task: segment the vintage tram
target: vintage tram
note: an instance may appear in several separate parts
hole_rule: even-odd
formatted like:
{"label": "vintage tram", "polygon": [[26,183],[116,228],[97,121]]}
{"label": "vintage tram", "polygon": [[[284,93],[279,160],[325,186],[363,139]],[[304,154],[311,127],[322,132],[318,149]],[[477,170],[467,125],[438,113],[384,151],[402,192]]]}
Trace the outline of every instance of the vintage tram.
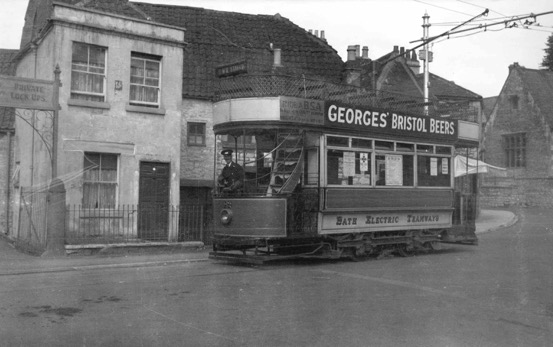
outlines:
{"label": "vintage tram", "polygon": [[219,173],[223,165],[221,151],[231,149],[236,162],[243,167],[243,181],[238,191],[232,192],[219,188],[214,192],[213,203],[214,229],[212,258],[261,263],[274,259],[301,257],[334,258],[348,257],[354,259],[390,252],[405,255],[421,250],[431,250],[443,243],[477,244],[475,225],[476,182],[474,177],[455,180],[454,156],[478,146],[479,124],[448,117],[436,117],[339,101],[280,96],[220,100],[214,107],[214,130],[216,137],[215,165]]}

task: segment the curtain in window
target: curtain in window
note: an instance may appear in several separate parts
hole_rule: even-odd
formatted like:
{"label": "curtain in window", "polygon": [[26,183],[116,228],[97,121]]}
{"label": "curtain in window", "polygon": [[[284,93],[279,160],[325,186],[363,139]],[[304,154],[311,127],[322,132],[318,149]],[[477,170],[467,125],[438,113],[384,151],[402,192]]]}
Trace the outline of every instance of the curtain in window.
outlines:
{"label": "curtain in window", "polygon": [[160,62],[133,57],[131,60],[131,75],[130,100],[132,101],[150,104],[158,104],[160,69]]}
{"label": "curtain in window", "polygon": [[72,58],[71,86],[72,98],[100,101],[104,101],[105,58],[105,48],[78,43],[74,43],[73,47]]}
{"label": "curtain in window", "polygon": [[117,177],[117,156],[108,154],[86,153],[84,158],[83,191],[83,206],[87,208],[110,208],[115,206],[116,199]]}

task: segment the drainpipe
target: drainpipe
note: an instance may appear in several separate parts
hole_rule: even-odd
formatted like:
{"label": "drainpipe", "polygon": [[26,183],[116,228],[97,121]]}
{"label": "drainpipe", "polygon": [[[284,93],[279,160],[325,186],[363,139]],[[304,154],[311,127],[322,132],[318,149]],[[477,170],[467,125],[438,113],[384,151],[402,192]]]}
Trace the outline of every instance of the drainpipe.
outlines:
{"label": "drainpipe", "polygon": [[8,235],[10,234],[10,207],[11,203],[10,202],[11,196],[10,192],[11,174],[10,176],[11,170],[11,157],[12,147],[11,143],[12,139],[12,134],[10,130],[7,130],[8,151],[7,160],[7,164],[6,197],[6,229],[5,234]]}

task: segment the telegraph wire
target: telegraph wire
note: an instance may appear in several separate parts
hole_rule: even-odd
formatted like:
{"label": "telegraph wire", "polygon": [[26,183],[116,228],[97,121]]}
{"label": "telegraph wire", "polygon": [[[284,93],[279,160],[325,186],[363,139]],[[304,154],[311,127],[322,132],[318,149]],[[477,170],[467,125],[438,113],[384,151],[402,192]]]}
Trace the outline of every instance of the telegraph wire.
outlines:
{"label": "telegraph wire", "polygon": [[[485,7],[483,7],[479,5],[474,4],[470,2],[462,0],[456,0],[456,1],[470,5],[483,9],[487,8]],[[505,15],[493,10],[490,10],[490,12],[493,12],[505,17],[506,17]]]}
{"label": "telegraph wire", "polygon": [[[519,25],[515,22],[519,22],[525,19],[531,18],[535,21],[526,21],[528,26],[535,24],[536,17],[541,16],[548,14],[552,14],[553,10],[537,14],[531,13],[529,15],[519,16],[514,16],[507,20],[497,21],[493,23],[488,24],[488,23],[475,27],[464,29],[457,30],[462,24],[442,34],[428,38],[427,42],[430,42],[447,35],[448,39],[449,38],[454,35],[474,30],[480,30],[489,31],[488,27],[499,25],[503,25],[506,27],[503,29],[513,28],[517,28]],[[420,39],[409,42],[411,43],[423,41],[425,40]],[[414,48],[421,47],[418,46]]]}
{"label": "telegraph wire", "polygon": [[414,0],[412,1],[422,3],[424,4],[435,7],[449,11],[465,15],[469,16],[473,16],[470,14],[454,10],[444,7],[432,4],[424,1],[418,0]]}

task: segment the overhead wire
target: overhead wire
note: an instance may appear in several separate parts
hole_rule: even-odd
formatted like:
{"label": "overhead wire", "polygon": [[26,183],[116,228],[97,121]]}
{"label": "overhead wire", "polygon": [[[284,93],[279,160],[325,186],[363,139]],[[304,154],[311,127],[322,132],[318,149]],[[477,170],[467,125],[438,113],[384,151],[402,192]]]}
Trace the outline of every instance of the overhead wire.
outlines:
{"label": "overhead wire", "polygon": [[454,10],[444,7],[429,3],[424,1],[418,0],[414,0],[412,1],[421,3],[438,8],[453,12],[469,16],[473,16],[470,14]]}

